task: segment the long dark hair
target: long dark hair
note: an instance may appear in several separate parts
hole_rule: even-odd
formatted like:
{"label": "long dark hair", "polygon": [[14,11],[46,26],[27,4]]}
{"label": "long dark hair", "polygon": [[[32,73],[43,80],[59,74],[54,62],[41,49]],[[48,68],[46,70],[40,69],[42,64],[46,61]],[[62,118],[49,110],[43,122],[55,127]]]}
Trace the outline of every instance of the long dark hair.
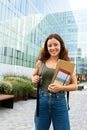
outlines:
{"label": "long dark hair", "polygon": [[55,34],[50,34],[46,39],[44,44],[44,48],[40,51],[39,57],[39,61],[40,59],[43,63],[44,62],[50,57],[50,55],[47,48],[47,44],[48,40],[54,38],[59,41],[61,46],[61,50],[59,55],[59,59],[61,59],[65,60],[70,61],[70,57],[68,55],[68,50],[65,46],[65,44],[63,40],[60,36],[61,35]]}

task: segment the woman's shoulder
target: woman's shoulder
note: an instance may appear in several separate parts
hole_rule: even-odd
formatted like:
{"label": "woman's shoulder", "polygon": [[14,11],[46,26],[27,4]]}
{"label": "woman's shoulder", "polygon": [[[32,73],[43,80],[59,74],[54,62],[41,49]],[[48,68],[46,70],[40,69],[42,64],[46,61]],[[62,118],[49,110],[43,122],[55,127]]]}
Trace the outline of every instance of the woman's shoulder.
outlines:
{"label": "woman's shoulder", "polygon": [[43,61],[39,60],[36,62],[36,66],[39,68],[42,63],[42,62]]}

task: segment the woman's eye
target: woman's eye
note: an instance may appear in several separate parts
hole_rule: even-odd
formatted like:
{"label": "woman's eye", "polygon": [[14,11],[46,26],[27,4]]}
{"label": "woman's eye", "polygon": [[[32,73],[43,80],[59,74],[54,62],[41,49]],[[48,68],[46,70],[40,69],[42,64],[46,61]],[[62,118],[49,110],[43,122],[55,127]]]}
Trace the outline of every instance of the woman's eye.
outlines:
{"label": "woman's eye", "polygon": [[53,43],[55,44],[49,44],[48,47],[50,47],[55,46],[55,47],[60,45],[57,43]]}
{"label": "woman's eye", "polygon": [[55,42],[54,46],[58,46],[57,42],[56,44]]}
{"label": "woman's eye", "polygon": [[48,45],[48,47],[52,47],[52,45]]}

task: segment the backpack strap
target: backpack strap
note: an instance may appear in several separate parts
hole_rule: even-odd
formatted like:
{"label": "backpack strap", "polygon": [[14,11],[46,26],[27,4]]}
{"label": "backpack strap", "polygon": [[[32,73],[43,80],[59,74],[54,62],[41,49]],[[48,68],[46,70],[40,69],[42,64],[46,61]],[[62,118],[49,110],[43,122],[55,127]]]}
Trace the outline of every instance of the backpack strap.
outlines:
{"label": "backpack strap", "polygon": [[36,105],[36,116],[39,116],[39,84],[38,82],[37,91],[37,99],[36,102],[37,100]]}
{"label": "backpack strap", "polygon": [[69,101],[69,91],[67,91],[67,100],[68,110],[70,110]]}
{"label": "backpack strap", "polygon": [[[40,82],[39,82],[37,86],[37,96],[36,109],[36,116],[39,116],[39,94]],[[41,73],[43,69],[44,65],[44,63],[41,63],[40,68],[38,74],[40,77],[41,75]]]}

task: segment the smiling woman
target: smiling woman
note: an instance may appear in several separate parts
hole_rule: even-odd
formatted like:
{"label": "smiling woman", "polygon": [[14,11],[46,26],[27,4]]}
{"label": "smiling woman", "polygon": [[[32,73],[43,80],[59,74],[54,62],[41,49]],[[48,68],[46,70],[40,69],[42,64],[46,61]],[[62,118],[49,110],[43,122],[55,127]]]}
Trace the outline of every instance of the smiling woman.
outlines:
{"label": "smiling woman", "polygon": [[[39,91],[38,94],[39,101],[36,108],[35,115],[35,130],[49,130],[51,123],[52,120],[54,130],[70,130],[69,118],[68,113],[68,107],[66,101],[65,95],[65,91],[73,91],[77,89],[77,81],[76,76],[73,71],[73,73],[71,76],[70,84],[68,85],[62,85],[58,83],[51,83],[53,76],[55,72],[56,67],[58,60],[58,59],[62,59],[66,61],[70,61],[70,59],[68,55],[68,51],[65,46],[63,39],[57,34],[50,34],[46,39],[44,45],[44,46],[40,53],[39,59],[36,64],[36,66],[34,72],[32,76],[32,81],[34,84],[38,84],[39,89],[37,90]],[[40,74],[42,78],[39,78],[41,77],[37,74]],[[43,63],[43,68],[41,67],[42,65]]]}

